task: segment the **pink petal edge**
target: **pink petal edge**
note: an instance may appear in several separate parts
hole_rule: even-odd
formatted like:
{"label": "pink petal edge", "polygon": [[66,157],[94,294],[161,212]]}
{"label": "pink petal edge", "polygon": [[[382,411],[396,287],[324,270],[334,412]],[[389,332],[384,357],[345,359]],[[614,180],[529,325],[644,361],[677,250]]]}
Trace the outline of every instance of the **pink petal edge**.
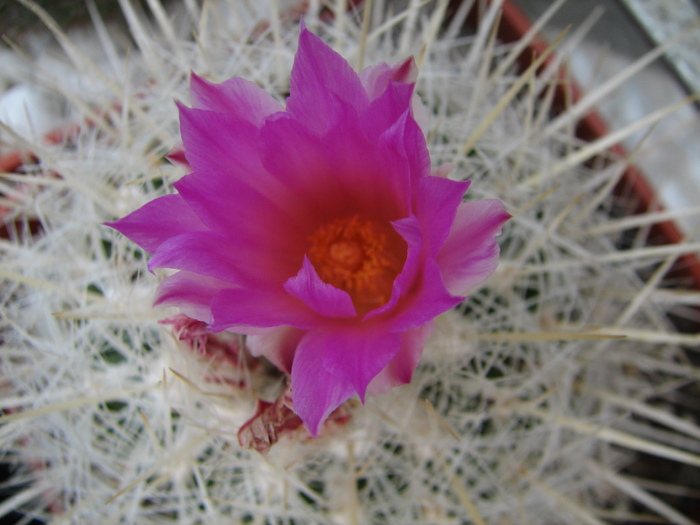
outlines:
{"label": "pink petal edge", "polygon": [[306,336],[312,342],[306,343],[323,353],[323,368],[337,380],[350,383],[363,403],[368,385],[394,357],[401,347],[401,334],[388,332],[381,323],[366,323],[362,325],[352,324],[333,327],[326,326],[321,329],[315,330]]}
{"label": "pink petal edge", "polygon": [[446,288],[453,294],[465,294],[488,278],[497,267],[500,248],[495,238],[500,232],[504,223],[511,217],[505,210],[502,203],[497,200],[482,200],[474,202],[464,202],[459,206],[451,232],[436,259],[442,271]]}
{"label": "pink petal edge", "polygon": [[331,413],[344,402],[355,394],[355,390],[350,382],[338,378],[329,373],[323,365],[323,352],[315,340],[314,334],[310,331],[300,341],[295,354],[291,372],[292,395],[294,410],[301,418],[312,437],[316,437],[321,423],[326,420]]}
{"label": "pink petal edge", "polygon": [[369,99],[358,75],[343,57],[333,50],[318,37],[303,27],[299,37],[299,43],[291,73],[290,84],[290,96],[287,100],[287,112],[315,132],[320,133],[324,131],[333,111],[335,100],[343,101],[360,111],[368,105]]}
{"label": "pink petal edge", "polygon": [[402,333],[402,339],[401,348],[383,370],[370,382],[367,392],[371,395],[378,395],[387,393],[393,388],[409,383],[422,355],[425,343],[434,330],[434,323],[432,320],[418,327]]}
{"label": "pink petal edge", "polygon": [[180,195],[172,194],[154,199],[130,214],[116,221],[103,223],[115,229],[130,239],[150,253],[154,253],[160,245],[171,238],[186,232],[205,232],[207,228],[195,213],[185,202]]}
{"label": "pink petal edge", "polygon": [[192,72],[190,78],[190,87],[192,104],[193,108],[233,114],[238,117],[246,120],[258,128],[264,119],[270,115],[284,110],[283,106],[264,90],[252,82],[236,76],[221,83],[214,83]]}
{"label": "pink petal edge", "polygon": [[356,311],[351,298],[347,292],[322,281],[307,256],[304,256],[303,264],[298,274],[288,280],[284,285],[284,289],[293,296],[300,300],[317,313],[324,316],[334,318],[350,318],[356,316]]}

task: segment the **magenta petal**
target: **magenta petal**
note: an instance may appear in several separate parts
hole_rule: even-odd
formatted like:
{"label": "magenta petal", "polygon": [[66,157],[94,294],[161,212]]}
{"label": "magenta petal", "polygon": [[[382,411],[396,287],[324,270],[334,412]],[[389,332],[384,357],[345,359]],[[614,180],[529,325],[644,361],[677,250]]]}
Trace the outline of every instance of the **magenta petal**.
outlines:
{"label": "magenta petal", "polygon": [[222,290],[231,285],[216,279],[185,271],[181,271],[164,279],[160,284],[158,288],[154,305],[169,306],[178,306],[187,316],[209,324],[211,317],[211,310],[210,305],[213,298]]}
{"label": "magenta petal", "polygon": [[457,305],[464,300],[464,297],[451,295],[445,287],[440,267],[432,258],[424,262],[424,267],[412,291],[402,299],[395,310],[391,312],[391,317],[385,324],[386,329],[396,331],[404,331],[418,327]]}
{"label": "magenta petal", "polygon": [[155,254],[150,260],[148,265],[150,270],[157,268],[167,268],[184,270],[215,278],[225,282],[242,285],[251,283],[251,277],[242,274],[237,268],[236,254],[228,248],[220,236],[212,232],[192,232],[181,234],[166,241],[159,246]]}
{"label": "magenta petal", "polygon": [[335,377],[325,370],[323,364],[323,341],[318,341],[310,331],[301,340],[297,348],[292,367],[291,376],[292,395],[294,410],[300,417],[312,436],[316,437],[320,426],[334,410],[353,395],[355,391],[351,383]]}
{"label": "magenta petal", "polygon": [[382,324],[367,324],[361,325],[353,324],[333,327],[327,326],[322,329],[316,330],[307,335],[316,347],[323,350],[323,367],[337,379],[351,384],[363,402],[368,384],[391,360],[399,350],[401,343],[401,334],[387,332]]}
{"label": "magenta petal", "polygon": [[334,51],[317,36],[303,28],[299,38],[299,45],[292,69],[290,81],[290,96],[287,100],[287,112],[315,132],[320,133],[324,131],[331,116],[337,99],[361,111],[366,107],[369,101],[365,90],[357,74],[350,66],[344,58]]}
{"label": "magenta petal", "polygon": [[368,393],[372,395],[384,394],[393,388],[410,382],[414,371],[421,357],[426,340],[433,333],[434,327],[434,322],[430,321],[418,327],[402,333],[402,341],[400,350],[388,364],[370,383],[368,389]]}
{"label": "magenta petal", "polygon": [[339,105],[334,119],[329,125],[328,134],[317,136],[310,132],[299,122],[290,118],[276,118],[267,122],[261,131],[261,149],[266,169],[280,181],[284,181],[286,187],[304,199],[309,210],[317,217],[335,218],[360,212],[372,216],[379,214],[385,217],[397,218],[405,215],[410,203],[410,182],[405,175],[408,168],[406,161],[396,151],[369,139],[360,127],[357,114],[351,106]]}
{"label": "magenta petal", "polygon": [[368,95],[370,101],[373,101],[382,95],[391,78],[392,72],[392,68],[386,63],[379,63],[368,67],[359,72],[358,75],[364,88]]}
{"label": "magenta petal", "polygon": [[365,317],[365,321],[382,315],[386,317],[383,321],[387,330],[396,331],[409,330],[427,322],[436,316],[459,304],[464,298],[451,295],[443,284],[441,271],[434,259],[425,257],[424,236],[421,223],[416,217],[410,217],[393,223],[395,229],[407,243],[408,249],[404,267],[393,283],[392,296],[386,304],[368,313]]}
{"label": "magenta petal", "polygon": [[[229,246],[233,247],[239,240],[246,239],[254,244],[267,246],[277,251],[277,256],[297,254],[296,265],[300,262],[299,246],[305,239],[294,232],[304,231],[311,218],[303,208],[304,202],[289,196],[285,188],[280,184],[275,184],[271,187],[256,183],[255,179],[247,181],[224,173],[214,171],[193,173],[184,177],[174,184],[184,199],[205,224],[228,240]],[[236,251],[243,247],[235,246]],[[291,275],[291,270],[285,277]],[[270,250],[263,250],[266,254]]]}
{"label": "magenta petal", "polygon": [[435,257],[447,238],[455,218],[458,207],[470,184],[469,181],[459,182],[444,178],[430,176],[421,178],[418,182],[414,206],[414,212],[422,224],[426,246],[426,256]]}
{"label": "magenta petal", "polygon": [[187,168],[188,172],[192,170],[187,161],[183,144],[179,143],[171,149],[169,153],[166,155],[166,159],[173,163],[173,164],[177,164]]}
{"label": "magenta petal", "polygon": [[430,172],[430,158],[424,134],[417,123],[410,115],[407,110],[392,126],[382,133],[379,140],[381,144],[392,145],[408,163],[408,168],[409,180],[414,181],[420,177],[429,176]]}
{"label": "magenta petal", "polygon": [[334,166],[328,162],[323,142],[320,137],[312,133],[301,123],[291,118],[280,117],[269,120],[261,130],[260,143],[261,152],[265,169],[303,202],[308,212],[315,216],[331,216],[335,213],[343,214],[342,197],[348,193],[343,190],[342,181],[334,176]]}
{"label": "magenta petal", "polygon": [[410,108],[411,115],[423,132],[427,134],[429,119],[429,112],[419,97],[413,90],[418,74],[418,69],[412,57],[395,66],[393,68],[384,63],[369,67],[359,73],[361,79],[374,106],[378,98],[386,99],[387,92],[394,86],[400,85],[404,87],[409,96],[408,101],[402,105]]}
{"label": "magenta petal", "polygon": [[187,161],[194,171],[215,171],[246,178],[264,175],[258,151],[258,141],[259,129],[248,121],[229,113],[222,113],[190,108],[178,104],[180,112],[180,127]]}
{"label": "magenta petal", "polygon": [[308,210],[303,209],[304,200],[290,201],[291,197],[285,198],[285,189],[265,191],[265,187],[217,172],[192,173],[174,184],[185,200],[207,225],[224,239],[219,248],[224,258],[235,258],[237,271],[255,281],[280,285],[297,272],[300,266],[311,219]]}
{"label": "magenta petal", "polygon": [[390,66],[385,63],[381,63],[367,67],[360,72],[359,76],[371,102],[382,95],[390,81],[405,83],[413,83],[417,80],[418,74],[418,69],[413,58],[411,57],[394,66]]}
{"label": "magenta petal", "polygon": [[290,278],[284,285],[285,290],[302,301],[312,309],[324,317],[337,318],[345,318],[357,316],[351,297],[347,292],[322,281],[308,257],[304,256],[302,268],[296,276]]}
{"label": "magenta petal", "polygon": [[246,339],[246,344],[252,355],[265,357],[281,370],[287,373],[291,373],[293,361],[297,346],[302,337],[306,334],[306,331],[296,328],[288,326],[283,326],[276,328],[269,329],[265,333],[253,335],[248,335]]}
{"label": "magenta petal", "polygon": [[323,137],[324,152],[336,178],[343,183],[346,193],[355,197],[354,203],[355,211],[366,210],[367,215],[381,215],[392,220],[407,216],[410,209],[411,178],[406,176],[423,168],[412,164],[412,158],[407,157],[403,148],[405,121],[402,117],[389,131],[378,136],[368,135],[360,118],[351,106],[340,106],[327,135]]}
{"label": "magenta petal", "polygon": [[154,253],[162,243],[173,237],[186,232],[207,231],[206,227],[194,212],[184,201],[180,195],[173,194],[160,197],[146,204],[120,220],[105,223],[105,225],[112,227],[136,243],[150,253]]}
{"label": "magenta petal", "polygon": [[409,57],[401,63],[394,66],[391,72],[391,80],[406,83],[415,83],[418,77],[419,71],[416,63],[413,57]]}
{"label": "magenta petal", "polygon": [[421,254],[423,247],[423,237],[420,223],[415,216],[392,222],[393,229],[406,241],[407,247],[407,253],[403,268],[392,284],[392,294],[388,302],[376,309],[369,312],[364,318],[365,321],[390,311],[395,307],[402,296],[412,288],[417,278],[421,261]]}
{"label": "magenta petal", "polygon": [[441,268],[445,285],[450,292],[456,294],[464,294],[487,279],[495,269],[498,263],[499,247],[494,237],[499,233],[503,225],[510,217],[499,200],[483,200],[462,203],[458,209],[452,229],[436,260]]}
{"label": "magenta petal", "polygon": [[[409,111],[411,104],[413,89],[413,85],[402,84],[391,82],[381,96],[370,104],[368,108],[360,117],[360,121],[365,132],[375,140],[393,126],[400,120],[399,124],[401,137],[398,140],[403,144],[403,136],[405,133],[405,123],[409,115]],[[403,153],[404,149],[402,144],[401,149]]]}
{"label": "magenta petal", "polygon": [[235,77],[219,84],[212,83],[192,72],[190,80],[191,97],[193,108],[233,114],[259,127],[265,117],[284,110],[281,104],[265,91],[252,82],[241,78]]}
{"label": "magenta petal", "polygon": [[288,325],[303,329],[313,328],[319,323],[320,317],[303,303],[282,290],[237,288],[224,290],[212,300],[212,329],[216,331],[241,326],[266,327],[274,327]]}

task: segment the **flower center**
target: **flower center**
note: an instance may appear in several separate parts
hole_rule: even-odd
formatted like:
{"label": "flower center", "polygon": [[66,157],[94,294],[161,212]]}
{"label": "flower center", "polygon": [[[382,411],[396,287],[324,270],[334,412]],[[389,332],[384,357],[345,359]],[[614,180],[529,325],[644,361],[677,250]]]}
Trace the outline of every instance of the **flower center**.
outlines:
{"label": "flower center", "polygon": [[346,218],[334,220],[321,226],[309,238],[310,244],[308,256],[323,281],[348,292],[351,296],[360,315],[380,306],[389,300],[394,280],[402,268],[406,253],[406,244],[389,224],[384,224],[356,215]]}

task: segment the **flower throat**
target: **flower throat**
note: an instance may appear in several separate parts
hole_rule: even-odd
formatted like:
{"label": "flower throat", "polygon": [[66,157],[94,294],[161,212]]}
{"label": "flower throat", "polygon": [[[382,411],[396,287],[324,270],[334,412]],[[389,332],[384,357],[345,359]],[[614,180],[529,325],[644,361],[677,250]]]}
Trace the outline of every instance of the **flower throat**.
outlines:
{"label": "flower throat", "polygon": [[308,256],[323,281],[349,293],[358,312],[361,315],[386,303],[391,296],[392,284],[402,267],[406,256],[406,243],[388,224],[382,225],[356,214],[348,218],[336,219],[319,227],[309,238],[310,244]]}

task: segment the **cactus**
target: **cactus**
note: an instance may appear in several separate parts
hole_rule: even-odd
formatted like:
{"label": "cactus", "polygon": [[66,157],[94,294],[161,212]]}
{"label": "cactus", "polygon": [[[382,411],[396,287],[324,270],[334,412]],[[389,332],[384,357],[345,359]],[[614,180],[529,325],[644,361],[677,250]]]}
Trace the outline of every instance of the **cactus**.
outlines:
{"label": "cactus", "polygon": [[[371,12],[335,3],[279,1],[180,3],[167,14],[158,0],[149,1],[149,17],[127,0],[120,2],[135,45],[129,52],[102,32],[103,58],[87,57],[36,4],[20,0],[40,15],[66,53],[61,65],[38,72],[44,86],[63,96],[71,119],[81,125],[57,144],[6,132],[9,144],[33,153],[18,172],[2,176],[8,238],[0,244],[2,419],[0,442],[16,491],[0,508],[48,523],[278,523],[282,524],[441,523],[604,523],[650,516],[671,523],[693,523],[659,495],[652,482],[661,478],[629,476],[641,453],[687,468],[700,467],[700,429],[678,403],[700,372],[683,347],[697,345],[698,335],[677,333],[667,315],[698,299],[698,292],[682,292],[666,274],[679,256],[699,249],[695,241],[649,247],[644,242],[654,211],[620,221],[619,211],[635,210],[632,197],[613,191],[630,159],[608,152],[605,142],[584,143],[573,135],[576,107],[550,120],[551,88],[557,79],[555,67],[518,72],[512,64],[516,49],[491,38],[498,11],[494,2],[474,31],[464,30],[466,10],[447,11],[447,1],[406,6],[375,0]],[[433,164],[453,163],[451,178],[474,181],[469,198],[499,198],[513,216],[500,238],[502,258],[497,272],[460,306],[440,316],[411,383],[361,404],[352,398],[314,440],[299,427],[286,430],[265,454],[240,446],[237,433],[254,415],[258,400],[271,402],[284,389],[283,379],[268,363],[243,357],[246,341],[232,334],[201,334],[197,344],[161,321],[178,312],[150,307],[164,271],[146,272],[146,254],[103,224],[167,192],[184,171],[163,158],[179,140],[175,99],[187,102],[190,70],[219,82],[234,75],[252,79],[283,103],[302,10],[305,24],[354,64],[394,63],[414,54],[420,70],[417,91],[428,110],[428,139]]]}

